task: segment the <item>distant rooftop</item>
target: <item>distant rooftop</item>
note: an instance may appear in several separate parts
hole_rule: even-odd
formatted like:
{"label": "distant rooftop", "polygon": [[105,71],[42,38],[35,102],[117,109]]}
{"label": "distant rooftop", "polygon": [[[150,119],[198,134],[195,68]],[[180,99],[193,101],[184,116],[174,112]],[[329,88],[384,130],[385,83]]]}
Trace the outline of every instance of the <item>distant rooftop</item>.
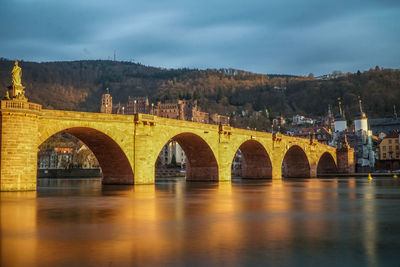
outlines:
{"label": "distant rooftop", "polygon": [[375,119],[370,119],[369,122],[370,127],[374,134],[377,134],[381,132],[388,133],[389,133],[395,130],[400,130],[400,118],[379,118]]}

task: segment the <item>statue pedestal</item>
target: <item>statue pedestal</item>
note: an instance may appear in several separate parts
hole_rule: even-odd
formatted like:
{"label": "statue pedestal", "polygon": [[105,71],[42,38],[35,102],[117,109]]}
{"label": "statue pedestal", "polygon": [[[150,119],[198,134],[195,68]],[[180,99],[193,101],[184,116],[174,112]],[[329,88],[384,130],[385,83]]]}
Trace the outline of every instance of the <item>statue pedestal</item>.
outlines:
{"label": "statue pedestal", "polygon": [[12,94],[11,97],[12,99],[16,99],[18,100],[27,102],[28,100],[25,96],[24,86],[20,85],[12,85],[7,88],[10,90],[12,90]]}

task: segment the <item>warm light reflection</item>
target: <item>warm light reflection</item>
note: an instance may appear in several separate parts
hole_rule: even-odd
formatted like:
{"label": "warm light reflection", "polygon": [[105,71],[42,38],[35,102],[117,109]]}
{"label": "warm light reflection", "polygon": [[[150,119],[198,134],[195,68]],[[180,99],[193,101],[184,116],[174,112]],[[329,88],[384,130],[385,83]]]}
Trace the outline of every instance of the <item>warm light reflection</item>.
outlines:
{"label": "warm light reflection", "polygon": [[310,214],[303,225],[305,234],[311,237],[317,238],[323,236],[325,236],[327,231],[332,230],[331,226],[327,225],[327,222],[325,218],[325,214],[329,212],[337,212],[338,208],[337,198],[338,194],[338,184],[337,180],[309,179],[305,184],[306,190],[304,191],[304,195],[303,199],[305,200],[304,210]]}
{"label": "warm light reflection", "polygon": [[[81,188],[74,182],[63,182],[61,187],[57,188],[51,182],[36,193],[1,193],[1,266],[60,266],[123,266],[208,265],[216,266],[267,265],[288,265],[319,266],[318,258],[333,254],[331,248],[343,256],[351,255],[363,248],[369,265],[378,265],[377,245],[378,235],[376,184],[353,179],[346,180],[330,179],[285,179],[285,180],[208,183],[190,183],[180,180],[141,186],[103,186],[82,182]],[[350,197],[357,190],[360,197],[354,199]],[[311,250],[317,257],[308,257]]]}
{"label": "warm light reflection", "polygon": [[293,222],[290,217],[289,213],[293,207],[293,203],[292,192],[289,188],[290,188],[290,182],[285,181],[281,180],[272,180],[272,190],[267,190],[265,193],[266,195],[262,205],[265,205],[267,214],[269,217],[267,221],[268,223],[264,226],[266,238],[272,242],[267,245],[270,249],[274,246],[273,242],[279,242],[280,245],[285,246],[289,246],[290,241],[293,234]]}
{"label": "warm light reflection", "polygon": [[364,192],[364,196],[362,205],[363,215],[362,227],[363,231],[363,243],[370,266],[377,266],[376,251],[377,237],[377,233],[376,229],[377,225],[376,220],[377,219],[375,198],[376,194],[375,190],[376,188],[374,184],[370,182],[371,183],[365,183],[363,188]]}
{"label": "warm light reflection", "polygon": [[356,184],[357,186],[356,181],[356,180],[353,176],[352,178],[348,178],[348,182],[347,180],[349,191],[348,195],[350,199],[356,199]]}
{"label": "warm light reflection", "polygon": [[0,233],[1,241],[0,266],[30,266],[36,261],[37,251],[37,238],[36,234],[37,228],[37,213],[36,192],[2,192],[0,195]]}

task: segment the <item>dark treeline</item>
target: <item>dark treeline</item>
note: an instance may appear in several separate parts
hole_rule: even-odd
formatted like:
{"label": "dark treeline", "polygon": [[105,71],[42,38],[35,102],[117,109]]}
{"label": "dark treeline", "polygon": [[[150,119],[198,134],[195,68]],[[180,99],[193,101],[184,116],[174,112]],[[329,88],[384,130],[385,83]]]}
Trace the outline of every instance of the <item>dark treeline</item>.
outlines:
{"label": "dark treeline", "polygon": [[[100,60],[90,61],[54,62],[41,63],[20,61],[23,72],[22,81],[26,88],[26,94],[30,101],[42,104],[45,108],[87,111],[95,112],[99,110],[101,94],[105,92],[105,88],[110,88],[114,104],[127,102],[129,96],[149,96],[151,102],[176,99],[196,99],[203,110],[231,116],[235,125],[241,127],[247,126],[268,129],[269,122],[268,113],[271,118],[278,115],[289,116],[296,114],[319,116],[326,114],[328,105],[332,105],[333,111],[337,113],[337,98],[342,97],[346,114],[350,119],[358,110],[357,96],[361,96],[366,111],[369,117],[390,117],[393,113],[393,105],[400,102],[400,70],[374,68],[366,72],[349,73],[333,79],[319,80],[310,75],[306,77],[286,75],[266,75],[231,69],[210,69],[206,70],[190,69],[165,69],[146,66],[137,63]],[[5,89],[10,83],[10,72],[14,63],[3,58],[0,62],[0,94],[5,95]],[[255,115],[255,111],[262,111]]]}

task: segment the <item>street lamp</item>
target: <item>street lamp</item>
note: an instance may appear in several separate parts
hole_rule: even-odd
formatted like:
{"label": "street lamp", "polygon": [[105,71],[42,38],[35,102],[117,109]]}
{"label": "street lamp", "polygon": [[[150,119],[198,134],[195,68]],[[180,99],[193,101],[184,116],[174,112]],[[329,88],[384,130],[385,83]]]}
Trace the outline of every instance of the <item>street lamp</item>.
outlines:
{"label": "street lamp", "polygon": [[151,112],[153,116],[154,114],[154,103],[152,103],[151,106]]}
{"label": "street lamp", "polygon": [[136,111],[136,106],[137,100],[134,100],[134,114],[138,113]]}

